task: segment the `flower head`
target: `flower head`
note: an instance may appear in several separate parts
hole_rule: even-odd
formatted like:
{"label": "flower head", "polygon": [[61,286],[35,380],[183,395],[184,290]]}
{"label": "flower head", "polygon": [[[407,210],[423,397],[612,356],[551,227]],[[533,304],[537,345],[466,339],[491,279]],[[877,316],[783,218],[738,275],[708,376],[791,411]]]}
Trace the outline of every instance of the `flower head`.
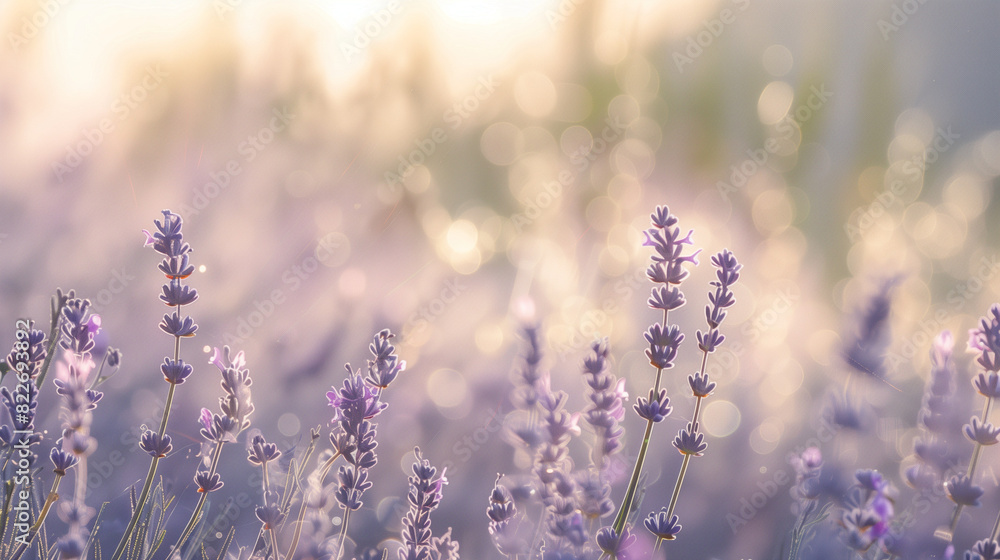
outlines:
{"label": "flower head", "polygon": [[168,358],[164,358],[164,364],[161,364],[160,368],[165,380],[169,383],[177,385],[182,384],[193,371],[193,367],[182,360],[174,361]]}
{"label": "flower head", "polygon": [[165,433],[162,437],[153,431],[148,429],[142,434],[140,441],[140,448],[151,456],[161,458],[169,454],[172,449],[171,437]]}
{"label": "flower head", "polygon": [[980,505],[980,498],[984,492],[982,488],[974,484],[968,476],[960,475],[955,475],[948,480],[945,484],[945,488],[949,498],[957,504],[967,506],[972,506],[976,507]]}
{"label": "flower head", "polygon": [[277,445],[272,443],[267,443],[263,436],[258,434],[253,437],[248,454],[248,461],[252,464],[257,465],[261,465],[265,463],[277,459],[282,453],[277,449]]}
{"label": "flower head", "polygon": [[685,429],[681,430],[672,442],[673,446],[682,454],[696,456],[701,456],[707,447],[707,443],[704,442],[704,435],[697,432],[694,426],[689,422]]}
{"label": "flower head", "polygon": [[636,412],[641,418],[655,422],[659,422],[666,418],[670,413],[672,409],[669,405],[669,399],[666,395],[666,389],[662,389],[656,394],[651,388],[647,399],[639,396],[636,403],[633,407]]}
{"label": "flower head", "polygon": [[676,514],[668,518],[667,508],[663,507],[658,513],[652,512],[645,518],[644,523],[645,527],[655,536],[659,539],[668,540],[674,540],[683,527],[678,523],[679,519]]}
{"label": "flower head", "polygon": [[603,552],[612,557],[616,558],[620,556],[622,551],[626,550],[634,544],[636,540],[636,536],[632,534],[626,525],[620,534],[611,527],[604,527],[598,531],[596,538],[599,547]]}
{"label": "flower head", "polygon": [[199,470],[193,479],[198,487],[198,492],[207,493],[220,489],[224,484],[221,480],[221,475],[218,473],[211,474],[207,471]]}
{"label": "flower head", "polygon": [[996,444],[1000,435],[1000,428],[994,426],[990,423],[981,424],[977,417],[972,417],[970,424],[966,424],[963,429],[965,435],[973,442],[986,446]]}

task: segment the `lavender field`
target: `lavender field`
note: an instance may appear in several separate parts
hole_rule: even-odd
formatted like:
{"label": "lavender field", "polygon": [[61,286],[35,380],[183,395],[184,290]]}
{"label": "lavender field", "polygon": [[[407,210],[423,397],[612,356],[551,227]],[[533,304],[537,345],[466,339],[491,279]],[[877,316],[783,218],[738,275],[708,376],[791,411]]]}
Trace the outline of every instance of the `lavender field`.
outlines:
{"label": "lavender field", "polygon": [[182,0],[161,3],[102,0],[6,0],[0,3],[0,459],[0,559],[637,560],[1000,559],[1000,422],[993,401],[1000,398],[1000,157],[1000,4],[989,1],[548,0],[540,2],[459,0]]}

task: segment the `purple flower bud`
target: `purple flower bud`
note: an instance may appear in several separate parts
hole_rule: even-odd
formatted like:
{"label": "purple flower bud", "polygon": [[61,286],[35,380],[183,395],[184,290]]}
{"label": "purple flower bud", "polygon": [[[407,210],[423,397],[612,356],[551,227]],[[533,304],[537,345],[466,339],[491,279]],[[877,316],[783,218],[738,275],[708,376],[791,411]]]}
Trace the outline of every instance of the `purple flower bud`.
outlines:
{"label": "purple flower bud", "polygon": [[666,395],[666,389],[661,389],[657,394],[650,388],[648,399],[643,397],[638,397],[636,403],[633,407],[637,414],[642,418],[648,421],[659,422],[666,418],[670,414],[672,410],[669,406],[669,399]]}
{"label": "purple flower bud", "polygon": [[69,451],[63,450],[63,439],[61,437],[50,451],[50,459],[54,466],[53,472],[60,475],[65,475],[67,471],[79,462],[78,456]]}
{"label": "purple flower bud", "polygon": [[277,504],[271,504],[255,507],[255,515],[263,524],[263,529],[268,530],[275,529],[283,520],[285,516],[281,511]]}
{"label": "purple flower bud", "polygon": [[183,360],[173,361],[168,358],[164,358],[164,364],[161,364],[160,368],[165,380],[169,383],[177,385],[182,384],[186,379],[192,373],[193,369],[191,365],[185,363]]}
{"label": "purple flower bud", "polygon": [[269,461],[277,459],[282,453],[277,449],[277,445],[272,443],[267,443],[263,436],[258,434],[252,440],[248,454],[248,461],[252,464],[257,465],[261,465]]}
{"label": "purple flower bud", "polygon": [[707,397],[713,392],[717,384],[709,380],[709,374],[696,373],[689,376],[688,379],[689,385],[695,397]]}
{"label": "purple flower bud", "polygon": [[166,456],[172,449],[171,437],[165,433],[161,438],[157,433],[147,429],[142,435],[139,444],[140,448],[151,456],[161,458]]}
{"label": "purple flower bud", "polygon": [[981,504],[979,500],[985,491],[982,488],[972,483],[971,479],[967,476],[961,475],[954,475],[945,484],[946,491],[950,499],[957,504],[977,507]]}
{"label": "purple flower bud", "polygon": [[171,315],[163,315],[163,319],[159,325],[160,329],[167,334],[177,337],[189,337],[194,336],[198,328],[191,317],[187,316],[181,318],[178,312],[174,311]]}
{"label": "purple flower bud", "polygon": [[197,491],[203,493],[209,493],[222,488],[224,484],[221,480],[221,475],[218,473],[210,474],[206,471],[199,470],[194,477],[194,480],[198,487]]}
{"label": "purple flower bud", "polygon": [[625,526],[620,536],[612,527],[604,527],[598,531],[596,538],[599,548],[606,554],[614,558],[621,556],[621,552],[632,546],[636,540],[636,536],[632,534],[627,526]]}
{"label": "purple flower bud", "polygon": [[658,513],[652,512],[645,518],[644,523],[645,527],[655,536],[659,539],[668,540],[674,540],[682,528],[678,522],[679,518],[676,514],[668,518],[667,508],[663,507]]}
{"label": "purple flower bud", "polygon": [[981,424],[977,417],[972,417],[970,424],[966,424],[963,431],[968,438],[975,443],[986,446],[996,444],[1000,435],[1000,428],[996,428],[990,423]]}
{"label": "purple flower bud", "polygon": [[707,447],[707,443],[704,442],[704,435],[695,431],[693,425],[689,422],[685,429],[681,430],[672,442],[673,446],[681,453],[687,455],[691,455],[696,457],[701,456]]}

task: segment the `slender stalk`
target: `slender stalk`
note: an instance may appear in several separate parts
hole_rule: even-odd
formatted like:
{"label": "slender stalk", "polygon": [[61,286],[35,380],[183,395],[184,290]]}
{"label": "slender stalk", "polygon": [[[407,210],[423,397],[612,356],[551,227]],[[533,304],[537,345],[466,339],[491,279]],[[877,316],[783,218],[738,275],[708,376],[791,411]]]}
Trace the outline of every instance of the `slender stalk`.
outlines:
{"label": "slender stalk", "polygon": [[667,519],[670,519],[673,514],[678,499],[681,486],[685,477],[691,459],[691,455],[685,454],[682,463],[669,504],[667,514]]}
{"label": "slender stalk", "polygon": [[[977,442],[974,448],[973,454],[966,475],[971,481],[975,471],[983,446]],[[951,534],[954,535],[962,511],[964,507],[962,504],[956,504],[955,510],[949,526]],[[986,423],[991,407],[993,398],[987,397],[980,419],[981,423]]]}
{"label": "slender stalk", "polygon": [[[306,489],[302,490],[302,500],[296,522],[291,544],[284,558],[292,558],[297,546],[301,534],[301,530],[307,504],[306,495]],[[327,474],[337,458],[340,457],[340,453],[338,452],[324,463],[318,478],[318,486],[321,490]]]}
{"label": "slender stalk", "polygon": [[[126,529],[113,555],[111,560],[119,560],[124,552],[143,510],[154,479],[158,463],[160,457],[153,457],[151,461],[141,493]],[[165,434],[176,386],[174,383],[170,383],[158,432],[159,438],[162,439]],[[174,336],[173,361],[179,360],[179,347],[180,337]],[[177,306],[177,312],[180,313],[181,306]]]}
{"label": "slender stalk", "polygon": [[653,424],[652,420],[648,420],[643,439],[640,449],[626,493],[613,525],[615,532],[620,535],[625,523],[626,518],[636,491],[642,467],[648,447],[651,432]]}
{"label": "slender stalk", "polygon": [[991,532],[991,539],[995,541],[1000,537],[1000,515],[999,513],[997,519],[995,522],[993,528]]}
{"label": "slender stalk", "polygon": [[343,553],[344,547],[344,543],[346,539],[348,523],[349,519],[350,509],[345,508],[345,512],[343,522],[341,529],[339,540],[338,551],[333,560],[340,560]]}
{"label": "slender stalk", "polygon": [[42,526],[52,505],[58,500],[59,496],[57,492],[60,482],[63,476],[57,473],[50,491],[35,523],[29,530],[27,538],[19,544],[17,549],[14,551],[9,560],[19,560],[26,549],[30,546],[33,539]]}
{"label": "slender stalk", "polygon": [[[639,453],[637,457],[626,493],[613,524],[613,529],[620,535],[623,529],[636,492],[642,468],[649,443],[651,431],[654,423],[650,418],[647,423]],[[654,384],[654,393],[658,392],[662,374],[662,368],[657,368]],[[665,329],[667,325],[668,311],[664,309],[662,317],[662,324]]]}
{"label": "slender stalk", "polygon": [[[200,517],[201,511],[208,496],[209,492],[202,492],[198,502],[187,524],[172,549],[174,552],[179,552],[182,546],[190,536]],[[209,477],[211,477],[216,473],[221,454],[221,450],[225,442],[220,440],[215,447],[209,471]]]}

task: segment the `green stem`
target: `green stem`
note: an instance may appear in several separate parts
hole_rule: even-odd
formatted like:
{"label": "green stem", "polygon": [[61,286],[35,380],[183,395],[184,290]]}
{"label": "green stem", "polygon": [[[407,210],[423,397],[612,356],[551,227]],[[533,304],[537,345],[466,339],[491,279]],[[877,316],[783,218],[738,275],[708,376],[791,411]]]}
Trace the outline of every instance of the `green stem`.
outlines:
{"label": "green stem", "polygon": [[63,476],[57,473],[52,486],[37,520],[33,526],[29,529],[29,533],[26,540],[19,545],[10,558],[10,560],[19,560],[23,553],[30,545],[34,537],[40,529],[46,518],[53,504],[58,500],[59,496],[57,492],[60,482]]}
{"label": "green stem", "polygon": [[[974,448],[973,454],[966,475],[969,479],[971,483],[983,446],[977,442]],[[956,504],[955,510],[949,526],[952,537],[955,532],[962,511],[964,507],[962,504]],[[980,418],[980,423],[986,423],[992,404],[992,398],[987,396]]]}
{"label": "green stem", "polygon": [[652,420],[647,420],[647,424],[640,449],[626,493],[613,525],[615,532],[620,535],[625,524],[626,519],[638,485],[638,482],[650,439],[651,430],[653,425]]}
{"label": "green stem", "polygon": [[[173,547],[171,551],[178,552],[189,537],[198,521],[209,492],[202,492],[198,502],[189,520],[181,534],[178,540]],[[214,450],[208,476],[210,478],[216,473],[221,454],[221,450],[225,442],[218,441]]]}
{"label": "green stem", "polygon": [[[299,512],[297,518],[290,547],[284,558],[292,558],[297,546],[299,540],[306,507],[307,498],[305,489],[302,490],[302,499]],[[335,461],[341,455],[338,451],[322,466],[318,481],[318,488],[321,490],[327,474]]]}
{"label": "green stem", "polygon": [[[626,493],[614,522],[613,528],[617,534],[621,535],[623,529],[625,524],[634,499],[646,453],[648,448],[653,422],[652,420],[647,420],[647,424],[638,456],[637,457]],[[662,368],[657,368],[657,371],[654,383],[654,393],[658,393],[662,372]],[[662,327],[666,329],[668,316],[668,310],[663,310]]]}
{"label": "green stem", "polygon": [[991,532],[991,539],[995,541],[1000,537],[1000,515],[999,513],[996,521]]}
{"label": "green stem", "polygon": [[344,547],[344,543],[346,539],[347,530],[348,524],[349,519],[350,509],[345,508],[345,512],[343,522],[341,529],[337,554],[334,558],[334,560],[340,560],[343,553]]}
{"label": "green stem", "polygon": [[684,479],[692,456],[685,453],[682,463],[669,504],[667,514],[667,520],[671,519],[678,500],[680,489]]}
{"label": "green stem", "polygon": [[[111,560],[119,560],[124,552],[143,510],[154,479],[158,463],[160,457],[153,457],[151,461],[141,493],[126,529],[113,555]],[[161,441],[165,433],[176,387],[174,383],[170,383],[159,428],[158,434]],[[179,361],[179,347],[180,337],[174,336],[173,361]],[[180,313],[180,305],[176,308]]]}

